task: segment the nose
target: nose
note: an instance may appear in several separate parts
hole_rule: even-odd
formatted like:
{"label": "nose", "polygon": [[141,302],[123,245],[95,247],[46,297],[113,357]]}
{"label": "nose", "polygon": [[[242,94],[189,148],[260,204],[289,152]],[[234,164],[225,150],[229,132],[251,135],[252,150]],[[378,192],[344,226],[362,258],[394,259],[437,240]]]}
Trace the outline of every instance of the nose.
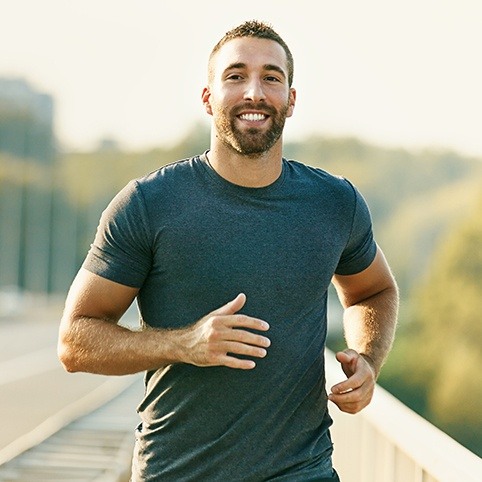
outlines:
{"label": "nose", "polygon": [[263,89],[261,81],[258,79],[252,79],[248,82],[244,97],[244,99],[254,102],[259,102],[265,100],[266,97]]}

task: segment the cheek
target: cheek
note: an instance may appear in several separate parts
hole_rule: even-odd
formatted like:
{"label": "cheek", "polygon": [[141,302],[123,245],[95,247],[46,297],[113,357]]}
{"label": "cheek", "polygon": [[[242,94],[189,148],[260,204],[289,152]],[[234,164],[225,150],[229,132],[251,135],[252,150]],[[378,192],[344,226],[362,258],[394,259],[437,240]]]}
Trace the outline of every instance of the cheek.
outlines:
{"label": "cheek", "polygon": [[230,111],[234,104],[230,100],[228,97],[221,95],[214,96],[210,97],[209,105],[212,115],[224,116],[228,115]]}
{"label": "cheek", "polygon": [[219,108],[227,109],[240,103],[243,102],[244,97],[243,94],[243,87],[234,85],[230,85],[228,86],[220,86],[215,89],[211,96],[211,102],[213,105],[213,110],[215,104]]}

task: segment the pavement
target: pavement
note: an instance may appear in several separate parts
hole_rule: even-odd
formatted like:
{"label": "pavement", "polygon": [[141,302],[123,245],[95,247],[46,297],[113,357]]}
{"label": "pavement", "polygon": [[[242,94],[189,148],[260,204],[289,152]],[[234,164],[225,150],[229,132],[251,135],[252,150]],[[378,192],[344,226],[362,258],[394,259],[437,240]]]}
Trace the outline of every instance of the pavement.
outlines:
{"label": "pavement", "polygon": [[26,303],[24,308],[8,314],[3,313],[0,317],[0,427],[0,451],[30,433],[60,412],[98,389],[111,383],[113,377],[81,373],[70,374],[65,371],[58,360],[56,351],[58,328],[63,307],[60,301],[38,301]]}

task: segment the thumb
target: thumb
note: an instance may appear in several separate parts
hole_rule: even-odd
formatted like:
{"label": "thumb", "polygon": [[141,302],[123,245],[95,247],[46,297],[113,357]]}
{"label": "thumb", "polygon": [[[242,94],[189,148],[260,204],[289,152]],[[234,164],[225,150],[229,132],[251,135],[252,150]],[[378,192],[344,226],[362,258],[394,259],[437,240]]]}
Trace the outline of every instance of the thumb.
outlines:
{"label": "thumb", "polygon": [[354,350],[348,349],[347,350],[338,352],[336,354],[336,358],[338,362],[342,365],[343,370],[348,377],[354,372],[354,366],[358,357],[358,355]]}
{"label": "thumb", "polygon": [[227,303],[219,308],[211,312],[211,315],[230,315],[234,314],[240,310],[244,305],[246,301],[246,295],[243,293],[239,293],[237,297]]}
{"label": "thumb", "polygon": [[345,349],[347,350],[337,352],[336,355],[336,359],[341,363],[349,363],[358,358],[358,354],[355,350],[349,349]]}

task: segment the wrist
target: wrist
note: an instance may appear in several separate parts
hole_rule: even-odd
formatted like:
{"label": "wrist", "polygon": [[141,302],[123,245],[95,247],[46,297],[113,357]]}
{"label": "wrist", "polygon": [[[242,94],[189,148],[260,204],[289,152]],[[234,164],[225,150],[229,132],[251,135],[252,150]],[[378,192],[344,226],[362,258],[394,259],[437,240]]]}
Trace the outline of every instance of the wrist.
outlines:
{"label": "wrist", "polygon": [[149,356],[153,357],[153,362],[155,366],[164,366],[184,362],[184,355],[185,351],[184,347],[183,332],[182,330],[175,330],[154,328],[148,330],[146,345],[149,343],[152,350],[148,350]]}
{"label": "wrist", "polygon": [[372,356],[362,352],[360,352],[359,355],[364,358],[372,370],[374,372],[373,373],[375,381],[378,377],[379,373],[379,369],[378,364],[377,364]]}

